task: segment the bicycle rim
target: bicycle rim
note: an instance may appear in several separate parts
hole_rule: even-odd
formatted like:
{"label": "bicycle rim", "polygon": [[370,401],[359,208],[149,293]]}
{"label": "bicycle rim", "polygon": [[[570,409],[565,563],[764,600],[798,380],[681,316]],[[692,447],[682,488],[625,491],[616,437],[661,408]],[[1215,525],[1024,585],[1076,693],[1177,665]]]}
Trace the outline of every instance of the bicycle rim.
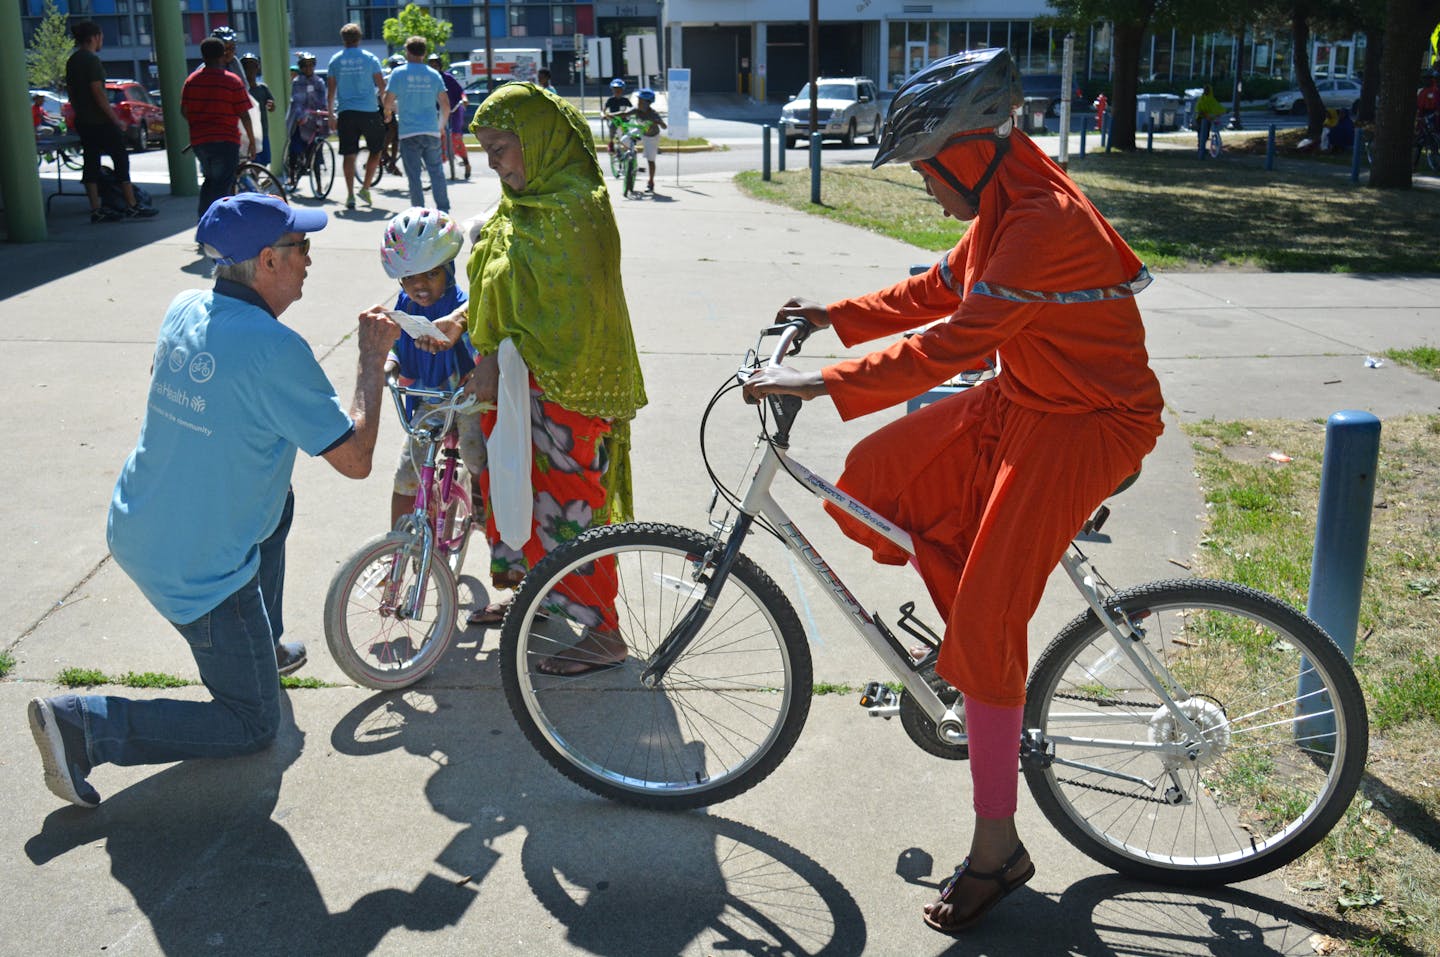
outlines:
{"label": "bicycle rim", "polygon": [[236,192],[258,192],[276,196],[285,200],[286,193],[280,181],[263,164],[247,163],[240,166],[236,179]]}
{"label": "bicycle rim", "polygon": [[625,165],[624,188],[624,193],[627,195],[633,192],[637,171],[637,162],[633,153],[626,157]]}
{"label": "bicycle rim", "polygon": [[[1025,767],[1026,779],[1041,809],[1062,834],[1093,859],[1134,877],[1193,886],[1229,883],[1266,873],[1287,863],[1321,840],[1345,811],[1358,786],[1368,747],[1368,722],[1358,682],[1332,640],[1311,621],[1268,595],[1231,583],[1189,580],[1154,583],[1117,595],[1110,606],[1126,617],[1158,664],[1180,710],[1199,728],[1199,739],[1176,756],[1140,748],[1187,740],[1188,729],[1168,711],[1093,612],[1074,619],[1037,661],[1027,694],[1025,728],[1089,741],[1055,742],[1055,756],[1079,766]],[[1297,719],[1298,679],[1304,669],[1315,691],[1306,698],[1315,716]],[[1120,747],[1102,747],[1094,741],[1120,742]]]}
{"label": "bicycle rim", "polygon": [[[440,542],[445,554],[446,562],[453,576],[458,579],[464,564],[473,527],[473,518],[470,500],[470,480],[467,472],[457,467],[453,480],[452,494],[446,505],[442,519]],[[437,480],[435,493],[438,500],[439,484]]]}
{"label": "bicycle rim", "polygon": [[[713,541],[697,532],[651,523],[596,528],[551,554],[528,575],[503,626],[501,664],[507,698],[530,742],[563,774],[592,791],[623,802],[663,809],[698,807],[728,799],[762,781],[792,748],[808,713],[812,669],[803,631],[786,598],[762,571],[741,556],[701,631],[655,687],[645,687],[640,677],[661,641],[704,595],[705,585],[693,576]],[[592,582],[602,580],[610,562],[619,588],[613,605],[629,655],[623,664],[574,676],[555,676],[539,671],[542,662],[580,661],[585,637],[582,620],[600,621],[585,605],[606,605],[609,600],[595,597]]]}
{"label": "bicycle rim", "polygon": [[336,572],[326,596],[324,624],[327,642],[338,667],[362,686],[380,689],[402,688],[414,683],[434,668],[449,647],[455,626],[458,601],[455,581],[444,561],[438,555],[431,560],[424,597],[413,617],[403,612],[418,581],[420,545],[405,534],[391,532],[370,541]]}
{"label": "bicycle rim", "polygon": [[331,190],[335,175],[335,157],[333,148],[327,140],[321,140],[317,145],[313,153],[310,171],[311,183],[314,195],[318,198],[325,198]]}

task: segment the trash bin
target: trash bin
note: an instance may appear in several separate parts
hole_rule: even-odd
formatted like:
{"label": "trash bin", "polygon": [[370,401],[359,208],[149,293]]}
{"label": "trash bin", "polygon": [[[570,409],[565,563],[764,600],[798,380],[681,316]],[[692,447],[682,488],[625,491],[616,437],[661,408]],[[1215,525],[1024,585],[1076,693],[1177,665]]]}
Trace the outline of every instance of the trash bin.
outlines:
{"label": "trash bin", "polygon": [[1042,133],[1046,131],[1045,120],[1051,101],[1048,97],[1026,97],[1023,101],[1021,122],[1023,131],[1027,133]]}
{"label": "trash bin", "polygon": [[1173,130],[1178,129],[1178,118],[1180,103],[1179,95],[1169,94],[1156,94],[1151,96],[1152,102],[1158,102],[1158,111],[1160,115],[1158,130]]}
{"label": "trash bin", "polygon": [[1198,98],[1187,95],[1181,98],[1176,120],[1179,129],[1192,129],[1194,120],[1194,107]]}

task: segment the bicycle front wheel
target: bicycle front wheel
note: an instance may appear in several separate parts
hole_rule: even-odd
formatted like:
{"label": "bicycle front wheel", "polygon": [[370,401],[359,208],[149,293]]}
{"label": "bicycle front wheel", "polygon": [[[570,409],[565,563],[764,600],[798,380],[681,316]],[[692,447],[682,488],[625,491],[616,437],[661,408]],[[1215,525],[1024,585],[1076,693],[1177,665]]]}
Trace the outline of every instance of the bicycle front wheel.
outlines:
{"label": "bicycle front wheel", "polygon": [[264,193],[286,199],[286,191],[278,178],[274,176],[267,167],[253,162],[241,163],[237,170],[235,180],[235,193],[252,192]]}
{"label": "bicycle front wheel", "polygon": [[456,583],[450,569],[438,555],[433,558],[423,584],[424,595],[412,615],[407,611],[419,586],[420,543],[408,535],[393,531],[373,539],[337,570],[329,587],[324,606],[324,629],[332,657],[344,673],[362,686],[383,690],[409,687],[434,668],[449,648],[456,621],[458,600]]}
{"label": "bicycle front wheel", "polygon": [[[1124,643],[1151,663],[1139,668],[1091,610],[1071,621],[1038,660],[1029,682],[1023,727],[1040,730],[1054,745],[1054,764],[1025,763],[1027,783],[1046,817],[1072,844],[1097,861],[1133,877],[1186,886],[1226,884],[1258,876],[1287,864],[1322,839],[1346,811],[1362,774],[1368,747],[1368,720],[1361,691],[1352,669],[1330,637],[1308,618],[1269,595],[1229,582],[1173,579],[1117,593],[1108,612],[1127,622],[1135,637]],[[1166,687],[1185,720],[1175,717],[1152,688],[1151,675]]]}
{"label": "bicycle front wheel", "polygon": [[336,162],[334,149],[328,140],[319,139],[314,146],[310,167],[310,179],[313,192],[316,198],[326,198],[334,184]]}
{"label": "bicycle front wheel", "polygon": [[[685,650],[651,688],[640,679],[664,639],[702,600],[713,568],[706,558],[716,546],[713,537],[667,525],[635,523],[592,529],[549,555],[526,576],[502,629],[501,668],[507,700],[527,738],[560,773],[593,792],[626,803],[657,809],[684,809],[714,804],[742,793],[768,776],[793,747],[808,715],[812,677],[809,649],[794,609],[770,578],[746,557],[740,555],[706,620]],[[546,672],[581,668],[588,625],[601,624],[593,609],[611,605],[608,588],[619,582],[612,606],[629,656],[623,663],[566,675]]]}

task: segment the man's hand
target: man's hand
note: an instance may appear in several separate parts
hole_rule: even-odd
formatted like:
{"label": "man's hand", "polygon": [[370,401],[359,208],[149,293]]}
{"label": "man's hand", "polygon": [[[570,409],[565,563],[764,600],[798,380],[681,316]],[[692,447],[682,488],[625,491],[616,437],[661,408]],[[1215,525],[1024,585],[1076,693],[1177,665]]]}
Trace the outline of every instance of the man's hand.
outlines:
{"label": "man's hand", "polygon": [[794,395],[807,400],[827,393],[826,386],[820,371],[801,371],[782,366],[760,368],[743,385],[743,391],[747,400],[756,401],[761,397],[773,394],[785,394]]}
{"label": "man's hand", "polygon": [[803,318],[816,328],[828,328],[831,324],[826,307],[814,301],[799,297],[792,297],[777,311],[776,322],[783,323],[794,318]]}
{"label": "man's hand", "polygon": [[362,365],[368,357],[372,360],[378,357],[382,361],[388,353],[391,346],[398,338],[401,333],[400,329],[388,316],[385,309],[378,304],[359,314],[358,323],[359,334],[358,339]]}

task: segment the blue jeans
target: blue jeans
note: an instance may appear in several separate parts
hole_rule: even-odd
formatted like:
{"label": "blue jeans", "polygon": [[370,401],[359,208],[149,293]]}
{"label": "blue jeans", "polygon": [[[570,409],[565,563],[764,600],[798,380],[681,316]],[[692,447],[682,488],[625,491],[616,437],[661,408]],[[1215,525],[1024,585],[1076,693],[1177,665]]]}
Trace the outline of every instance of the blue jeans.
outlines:
{"label": "blue jeans", "polygon": [[197,220],[201,218],[215,200],[233,194],[236,172],[239,161],[239,143],[205,143],[192,145],[192,150],[198,161],[203,180],[199,193]]}
{"label": "blue jeans", "polygon": [[421,165],[428,171],[435,208],[449,212],[448,190],[442,162],[441,143],[438,135],[414,135],[400,139],[399,144],[401,156],[408,182],[410,204],[417,207],[424,206],[424,194],[421,177]]}
{"label": "blue jeans", "polygon": [[1208,158],[1208,143],[1215,121],[1208,117],[1200,116],[1197,122],[1198,154],[1201,160]]}
{"label": "blue jeans", "polygon": [[290,492],[276,530],[259,546],[260,567],[253,579],[194,622],[174,625],[190,646],[203,682],[214,699],[208,703],[170,699],[133,700],[110,696],[88,695],[77,699],[85,733],[87,756],[92,766],[107,762],[124,766],[166,763],[193,758],[229,757],[262,750],[275,740],[281,717],[275,646],[283,632],[282,606],[286,539],[293,516],[293,496]]}

